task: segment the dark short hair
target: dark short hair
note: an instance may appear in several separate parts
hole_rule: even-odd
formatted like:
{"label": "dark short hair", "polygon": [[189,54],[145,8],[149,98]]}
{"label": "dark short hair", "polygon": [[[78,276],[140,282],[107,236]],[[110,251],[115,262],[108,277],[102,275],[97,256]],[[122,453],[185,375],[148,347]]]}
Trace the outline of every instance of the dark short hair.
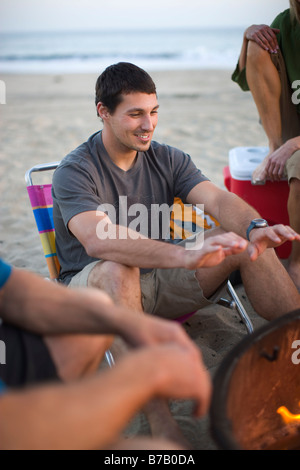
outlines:
{"label": "dark short hair", "polygon": [[116,107],[122,102],[122,94],[127,94],[135,92],[140,92],[148,94],[156,94],[156,87],[152,79],[148,73],[134,64],[124,62],[120,62],[106,68],[96,81],[95,93],[96,91],[95,101],[96,107],[99,102],[102,102],[108,109],[111,114],[115,111]]}

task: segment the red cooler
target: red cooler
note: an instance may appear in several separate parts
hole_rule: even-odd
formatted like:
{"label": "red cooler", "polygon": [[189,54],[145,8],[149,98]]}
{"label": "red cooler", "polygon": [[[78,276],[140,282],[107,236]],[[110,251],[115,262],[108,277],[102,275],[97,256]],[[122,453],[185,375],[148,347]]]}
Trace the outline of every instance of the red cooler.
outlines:
{"label": "red cooler", "polygon": [[[287,204],[289,189],[287,180],[276,182],[267,181],[264,185],[253,185],[251,182],[251,176],[254,170],[262,161],[268,152],[268,147],[237,147],[230,150],[229,155],[229,166],[226,166],[223,171],[224,179],[224,184],[229,191],[235,193],[256,209],[262,217],[266,219],[270,225],[281,223],[289,225],[289,219],[287,209]],[[291,250],[291,243],[287,242],[276,249],[277,253],[280,258],[288,258]]]}

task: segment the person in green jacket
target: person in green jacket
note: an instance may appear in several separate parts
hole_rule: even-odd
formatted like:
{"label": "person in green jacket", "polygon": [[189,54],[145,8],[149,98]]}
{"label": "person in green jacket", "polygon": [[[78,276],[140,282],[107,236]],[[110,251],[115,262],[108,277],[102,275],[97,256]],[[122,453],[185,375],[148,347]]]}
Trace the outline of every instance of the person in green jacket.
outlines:
{"label": "person in green jacket", "polygon": [[[265,159],[253,172],[252,179],[253,184],[263,184],[267,180],[277,181],[287,177],[289,184],[288,214],[292,228],[299,232],[300,226],[300,73],[300,0],[290,0],[290,8],[279,14],[270,25],[253,25],[247,28],[244,34],[241,52],[237,66],[232,76],[232,80],[239,84],[243,91],[250,90],[258,110],[261,122],[268,139],[269,152]],[[293,243],[292,249],[287,268],[289,273],[296,285],[300,290],[300,247]]]}

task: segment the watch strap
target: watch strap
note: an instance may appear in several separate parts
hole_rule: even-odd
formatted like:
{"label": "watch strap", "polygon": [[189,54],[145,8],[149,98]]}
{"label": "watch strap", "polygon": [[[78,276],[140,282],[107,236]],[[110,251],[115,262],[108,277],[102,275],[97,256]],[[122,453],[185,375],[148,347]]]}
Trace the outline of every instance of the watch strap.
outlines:
{"label": "watch strap", "polygon": [[252,221],[248,227],[246,232],[247,240],[250,241],[249,235],[253,228],[255,228],[255,223]]}

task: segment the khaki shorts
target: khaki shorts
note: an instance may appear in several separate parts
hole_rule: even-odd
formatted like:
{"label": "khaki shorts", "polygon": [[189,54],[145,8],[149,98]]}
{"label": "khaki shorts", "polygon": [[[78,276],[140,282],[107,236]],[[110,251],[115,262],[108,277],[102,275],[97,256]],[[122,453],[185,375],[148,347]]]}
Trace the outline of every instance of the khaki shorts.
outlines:
{"label": "khaki shorts", "polygon": [[[227,280],[223,283],[209,299],[203,296],[203,292],[195,276],[195,272],[181,268],[173,268],[171,269],[154,269],[150,272],[145,274],[141,274],[140,281],[141,285],[142,303],[145,312],[165,318],[174,319],[193,312],[212,304],[217,303],[219,299],[225,295],[226,290]],[[88,277],[95,265],[103,261],[96,261],[91,263],[73,277],[69,285],[71,287],[84,287],[88,285]],[[184,246],[186,241],[178,243]]]}
{"label": "khaki shorts", "polygon": [[296,178],[300,180],[300,150],[297,150],[287,161],[285,166],[285,170],[289,183],[292,178]]}

